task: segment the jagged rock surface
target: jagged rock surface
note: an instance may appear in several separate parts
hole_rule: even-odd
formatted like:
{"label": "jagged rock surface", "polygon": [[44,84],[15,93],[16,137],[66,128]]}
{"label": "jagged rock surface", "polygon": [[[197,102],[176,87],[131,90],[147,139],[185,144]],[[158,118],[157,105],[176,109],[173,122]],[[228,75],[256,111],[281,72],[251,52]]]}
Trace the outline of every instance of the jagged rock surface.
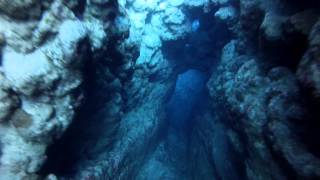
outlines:
{"label": "jagged rock surface", "polygon": [[[60,178],[93,179],[148,179],[152,178],[193,179],[210,179],[214,176],[223,179],[288,179],[296,177],[302,179],[320,177],[319,143],[312,142],[313,136],[319,136],[318,110],[320,89],[319,70],[319,4],[310,0],[305,3],[283,0],[119,0],[66,0],[5,0],[0,3],[0,179],[54,179]],[[175,84],[177,74],[187,68],[204,69],[212,74],[207,86],[210,96],[209,105],[196,118],[190,141],[190,159],[194,172],[180,176],[167,165],[166,143],[160,140],[163,130],[168,127],[165,117],[165,103]],[[192,52],[173,62],[166,54],[164,46],[173,42],[181,42],[184,51],[178,53]],[[217,27],[193,27],[199,19],[190,12],[202,12]],[[57,154],[64,154],[69,160],[63,167],[64,159],[55,158]],[[61,173],[68,164],[73,168],[66,173]],[[202,29],[208,28],[211,34]],[[232,37],[226,37],[231,31]],[[50,174],[53,168],[56,174]],[[154,178],[153,171],[158,171]],[[54,142],[58,143],[49,147]]]}
{"label": "jagged rock surface", "polygon": [[[242,0],[240,4],[238,25],[232,27],[237,39],[231,41],[223,48],[220,62],[208,83],[209,92],[212,98],[212,112],[216,113],[215,119],[223,119],[224,123],[229,130],[228,136],[231,143],[241,156],[245,157],[243,161],[247,179],[258,179],[315,178],[319,177],[319,155],[314,151],[310,151],[310,147],[314,147],[314,143],[304,140],[311,137],[306,130],[313,131],[313,136],[317,136],[318,125],[314,128],[309,128],[315,125],[314,118],[318,116],[308,109],[305,103],[310,103],[304,93],[306,89],[301,89],[298,79],[315,93],[311,99],[317,99],[317,92],[316,65],[317,61],[314,55],[317,51],[317,25],[311,30],[318,17],[316,11],[300,7],[296,8],[293,3],[282,1],[254,1]],[[293,47],[285,48],[288,43],[304,44],[307,40],[309,34],[309,49],[305,46]],[[301,53],[292,55],[294,48]],[[275,57],[273,51],[278,52],[280,58]],[[221,107],[228,109],[221,114]],[[298,69],[298,77],[294,74]],[[302,59],[304,51],[306,52]],[[295,60],[291,57],[298,58]]]}
{"label": "jagged rock surface", "polygon": [[2,51],[1,82],[1,140],[0,179],[31,179],[37,177],[37,173],[47,158],[45,153],[47,146],[63,134],[73,119],[76,109],[81,101],[81,93],[80,86],[83,79],[82,74],[82,67],[84,63],[86,54],[90,49],[90,43],[86,40],[90,27],[77,18],[66,2],[58,1],[1,1],[0,6],[3,13],[0,17],[1,25],[0,32],[2,41],[1,46]]}

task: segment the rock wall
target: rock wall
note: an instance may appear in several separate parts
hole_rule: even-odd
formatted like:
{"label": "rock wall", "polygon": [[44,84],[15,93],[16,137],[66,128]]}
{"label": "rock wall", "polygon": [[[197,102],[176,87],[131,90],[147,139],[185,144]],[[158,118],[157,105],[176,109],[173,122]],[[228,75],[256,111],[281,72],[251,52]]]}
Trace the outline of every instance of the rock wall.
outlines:
{"label": "rock wall", "polygon": [[[78,167],[76,177],[79,178],[112,178],[129,179],[138,175],[141,167],[148,159],[149,155],[157,147],[162,131],[168,126],[165,120],[165,104],[174,86],[175,80],[178,72],[175,69],[175,64],[166,58],[161,48],[163,43],[183,38],[187,33],[191,31],[190,21],[182,10],[192,7],[203,6],[204,2],[194,5],[184,5],[182,1],[150,1],[136,0],[134,1],[119,1],[119,7],[126,15],[126,21],[129,25],[128,37],[120,43],[117,48],[117,52],[123,55],[122,59],[128,63],[125,68],[132,67],[129,78],[122,79],[123,69],[115,70],[114,64],[108,67],[110,72],[119,79],[121,86],[117,88],[123,101],[121,110],[115,106],[108,105],[112,100],[107,100],[107,105],[104,104],[99,113],[95,118],[100,119],[96,122],[110,121],[111,116],[105,112],[110,111],[116,114],[120,114],[116,123],[107,124],[103,127],[105,132],[99,135],[98,140],[86,146],[87,152],[92,159],[85,157]],[[138,48],[139,55],[136,58],[128,49],[133,45]],[[113,129],[117,129],[111,134],[106,129]],[[117,20],[114,22],[124,25],[123,21]],[[107,87],[106,92],[112,92],[114,91]],[[114,56],[109,59],[115,62]],[[97,84],[105,84],[103,80]],[[100,144],[92,148],[95,143]],[[105,72],[106,69],[101,70]]]}
{"label": "rock wall", "polygon": [[239,3],[237,21],[232,27],[235,34],[234,39],[223,48],[220,62],[207,84],[212,98],[212,113],[221,111],[224,113],[217,113],[220,121],[229,129],[227,135],[234,148],[244,158],[245,174],[248,179],[310,179],[319,177],[320,167],[318,143],[311,140],[313,137],[317,137],[319,125],[315,120],[319,117],[312,106],[319,101],[317,97],[317,73],[315,53],[317,52],[317,20],[319,16],[317,11],[318,3],[311,1],[298,5],[294,2],[280,1],[269,1],[241,0]]}
{"label": "rock wall", "polygon": [[[192,165],[198,172],[193,174],[194,178],[210,179],[214,176],[224,179],[235,179],[239,176],[251,179],[308,179],[320,177],[319,144],[312,139],[320,135],[317,108],[320,90],[319,79],[319,2],[310,0],[303,3],[284,0],[147,0],[43,0],[5,0],[0,3],[0,179],[53,179],[58,178],[93,179],[125,179],[147,177],[138,168],[143,167],[143,172],[149,172],[146,162],[154,161],[149,154],[163,146],[157,146],[163,131],[168,125],[165,119],[165,103],[173,89],[177,75],[187,68],[198,68],[212,74],[207,86],[210,96],[209,105],[197,119],[191,138],[192,149],[193,159]],[[178,58],[173,60],[166,53],[171,47],[176,54],[183,53],[173,47],[180,43],[187,54],[183,56],[188,62]],[[192,12],[206,14],[205,21],[215,22],[202,24]]]}
{"label": "rock wall", "polygon": [[48,144],[61,135],[69,125],[74,115],[74,111],[77,107],[80,101],[80,95],[77,90],[81,83],[82,79],[81,67],[84,60],[84,54],[89,47],[89,43],[85,39],[87,35],[88,29],[82,22],[77,19],[68,7],[68,4],[61,1],[1,1],[0,6],[2,11],[0,16],[1,22],[1,54],[2,58],[1,75],[1,134],[0,140],[2,145],[1,149],[2,153],[0,161],[0,179],[13,179],[36,178],[35,174],[40,168],[46,159],[45,151]]}
{"label": "rock wall", "polygon": [[[85,102],[78,112],[73,123],[61,141],[50,147],[49,152],[53,158],[49,159],[41,173],[46,174],[56,171],[60,176],[71,177],[78,179],[89,178],[115,178],[126,179],[136,176],[142,165],[157,144],[160,134],[166,126],[164,119],[164,105],[174,85],[177,73],[174,69],[174,65],[164,57],[161,47],[163,42],[181,39],[191,30],[190,21],[181,10],[195,5],[183,5],[182,1],[168,2],[135,0],[137,1],[120,1],[111,4],[116,15],[110,20],[106,35],[107,40],[102,42],[102,47],[90,53],[84,72],[86,76],[84,84],[85,94]],[[87,4],[84,13],[81,17],[83,20],[90,19],[88,26],[92,26],[99,22],[99,18],[104,19],[104,16],[94,14],[105,10],[96,9],[103,6],[92,2]],[[66,162],[73,168],[66,171],[67,166],[61,166],[62,162]],[[64,154],[65,158],[56,157],[57,154]],[[97,33],[89,33],[89,39]],[[196,5],[201,7],[203,3]]]}
{"label": "rock wall", "polygon": [[[1,38],[1,124],[1,140],[0,179],[36,179],[40,178],[37,174],[47,158],[46,149],[51,143],[61,137],[73,120],[76,113],[84,98],[83,81],[87,78],[84,77],[87,64],[93,63],[100,55],[109,40],[108,34],[112,34],[113,30],[110,23],[114,18],[113,16],[121,17],[117,6],[108,1],[50,1],[20,1],[2,1],[0,5],[1,13],[0,12],[1,26],[0,30]],[[118,34],[124,32],[117,29]],[[48,178],[54,178],[53,174]]]}

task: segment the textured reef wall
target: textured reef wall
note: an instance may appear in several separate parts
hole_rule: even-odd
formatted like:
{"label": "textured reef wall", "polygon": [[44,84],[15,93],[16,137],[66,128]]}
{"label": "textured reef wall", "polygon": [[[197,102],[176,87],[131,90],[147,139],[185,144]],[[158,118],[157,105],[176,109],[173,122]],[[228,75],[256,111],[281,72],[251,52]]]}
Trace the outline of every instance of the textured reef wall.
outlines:
{"label": "textured reef wall", "polygon": [[90,47],[86,37],[91,27],[80,21],[68,7],[72,5],[67,2],[57,1],[0,1],[1,16],[1,26],[0,30],[1,38],[1,54],[2,58],[1,75],[1,125],[1,140],[0,179],[19,179],[36,177],[35,173],[39,170],[46,159],[45,151],[48,144],[61,135],[68,126],[81,99],[81,94],[78,90],[82,80],[81,68],[85,58],[84,54]]}
{"label": "textured reef wall", "polygon": [[[311,179],[320,177],[320,145],[315,139],[319,134],[320,125],[318,112],[320,88],[320,36],[319,5],[318,1],[257,0],[64,0],[2,0],[0,7],[0,179],[55,179],[60,178],[87,179],[151,179],[155,170],[161,180],[169,169],[158,164],[157,158],[163,158],[165,144],[161,139],[169,125],[166,119],[166,103],[173,91],[178,74],[194,68],[212,76],[206,85],[209,93],[208,103],[194,118],[193,131],[189,133],[188,147],[189,159],[180,163],[190,163],[193,171],[190,179],[288,179]],[[185,142],[173,142],[178,147]]]}
{"label": "textured reef wall", "polygon": [[318,136],[319,123],[316,121],[319,117],[314,108],[319,101],[317,93],[317,84],[318,61],[315,54],[318,50],[317,43],[318,36],[316,32],[318,28],[317,20],[319,16],[315,7],[319,7],[318,2],[308,1],[303,3],[282,1],[266,1],[240,0],[238,10],[237,23],[230,25],[236,36],[223,48],[220,62],[207,85],[212,99],[212,112],[216,112],[225,107],[223,113],[219,116],[228,129],[227,134],[234,148],[242,156],[247,179],[306,179],[317,178],[320,174],[319,143],[309,140]]}

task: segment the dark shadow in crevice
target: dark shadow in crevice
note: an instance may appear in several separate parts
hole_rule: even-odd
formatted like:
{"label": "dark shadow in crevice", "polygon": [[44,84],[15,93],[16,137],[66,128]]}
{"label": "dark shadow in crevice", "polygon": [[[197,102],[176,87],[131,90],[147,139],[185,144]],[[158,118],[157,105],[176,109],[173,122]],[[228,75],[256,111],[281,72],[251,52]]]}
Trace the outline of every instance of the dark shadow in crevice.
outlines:
{"label": "dark shadow in crevice", "polygon": [[289,68],[292,72],[296,72],[298,66],[304,54],[308,47],[308,40],[307,36],[297,32],[296,33],[292,33],[284,35],[285,41],[281,40],[280,40],[273,42],[269,42],[266,40],[262,38],[260,41],[261,45],[260,48],[262,52],[263,56],[262,56],[264,60],[270,64],[270,67],[279,66],[281,66]]}
{"label": "dark shadow in crevice", "polygon": [[[209,172],[218,178],[217,167],[211,154],[211,150],[205,149],[202,143],[194,143],[196,139],[201,141],[202,139],[195,136],[194,132],[199,130],[197,126],[198,122],[196,117],[201,115],[207,110],[209,97],[208,90],[206,87],[206,83],[214,70],[220,58],[221,51],[224,46],[232,37],[227,25],[214,20],[214,13],[204,13],[202,8],[189,9],[186,13],[191,25],[195,22],[199,22],[199,28],[193,29],[188,35],[181,39],[177,40],[164,42],[162,48],[163,55],[175,69],[177,76],[176,84],[171,97],[168,101],[167,108],[168,133],[165,140],[169,149],[168,153],[177,154],[186,154],[178,162],[182,163],[177,166],[190,165],[189,170],[185,176],[195,177],[198,175],[195,171],[198,169],[192,167],[193,161],[196,161],[194,154],[200,153],[207,161]],[[195,144],[199,147],[191,147]],[[229,153],[233,153],[232,148]],[[181,143],[178,146],[176,142]]]}
{"label": "dark shadow in crevice", "polygon": [[319,141],[315,141],[314,137],[320,137],[320,120],[319,122],[320,117],[320,113],[319,109],[320,105],[320,99],[315,97],[314,93],[314,89],[312,88],[301,85],[301,99],[303,102],[304,108],[308,111],[306,112],[307,116],[302,120],[300,119],[299,121],[295,122],[296,126],[300,129],[302,129],[298,135],[302,139],[299,141],[303,142],[310,152],[317,157],[320,158],[320,145]]}
{"label": "dark shadow in crevice", "polygon": [[297,0],[284,0],[285,3],[292,8],[297,11],[301,11],[309,8],[314,8],[316,9],[320,7],[320,1],[316,0],[303,0],[305,1]]}
{"label": "dark shadow in crevice", "polygon": [[[279,166],[278,166],[284,174],[285,175],[287,179],[293,180],[297,180],[299,176],[287,160],[288,159],[285,159],[282,153],[282,152],[275,150],[275,148],[273,148],[274,144],[273,143],[269,138],[265,138],[265,141],[267,146],[270,151],[270,153],[273,159],[277,162]],[[265,137],[267,133],[268,135],[268,132],[266,132],[265,135]]]}
{"label": "dark shadow in crevice", "polygon": [[93,79],[95,78],[95,68],[92,62],[88,61],[93,58],[89,50],[84,58],[88,60],[85,61],[83,72],[84,72],[84,83],[80,86],[83,91],[85,99],[83,101],[84,105],[79,108],[76,112],[77,115],[64,134],[57,140],[51,145],[47,149],[46,154],[48,158],[46,162],[38,174],[45,175],[52,173],[60,177],[64,177],[75,174],[76,169],[73,169],[80,158],[81,160],[80,156],[85,154],[85,152],[82,152],[84,144],[83,140],[89,137],[85,130],[80,133],[81,129],[87,128],[92,122],[87,120],[88,119],[80,117],[88,117],[87,113],[92,111],[93,107],[93,103],[91,98],[93,90],[94,83]]}
{"label": "dark shadow in crevice", "polygon": [[[219,176],[223,176],[222,180],[223,179],[229,179],[225,177],[237,176],[231,179],[239,178],[245,180],[247,180],[245,159],[249,159],[249,153],[250,149],[248,149],[250,143],[247,135],[243,130],[243,125],[241,121],[244,117],[240,114],[231,110],[232,109],[231,105],[225,103],[216,99],[211,99],[210,104],[209,108],[210,108],[211,117],[216,117],[210,121],[214,121],[208,123],[219,124],[224,128],[225,137],[225,146],[227,149],[226,153],[228,154],[229,161],[234,168],[230,172],[230,174],[222,173],[220,172]],[[237,138],[237,142],[231,142],[231,138],[229,132],[226,131],[233,131]],[[218,146],[216,146],[218,150],[224,152],[224,150],[221,150],[219,144]],[[220,131],[219,127],[218,130],[212,130],[213,132]],[[211,155],[212,160],[213,162],[215,158]],[[208,152],[213,152],[212,150]]]}
{"label": "dark shadow in crevice", "polygon": [[[112,148],[116,140],[115,134],[118,128],[120,115],[115,115],[111,117],[107,112],[106,108],[112,97],[110,96],[116,91],[110,85],[118,71],[125,62],[124,59],[124,55],[119,51],[118,47],[125,37],[121,34],[110,35],[109,43],[98,52],[93,53],[89,50],[84,53],[84,51],[80,52],[85,55],[84,59],[86,60],[82,70],[84,79],[81,89],[83,93],[84,100],[80,108],[76,111],[74,119],[64,134],[48,148],[46,153],[48,157],[46,162],[40,171],[39,174],[44,176],[51,173],[61,177],[71,178],[80,173],[79,167],[86,165],[92,160],[96,160],[99,156]],[[127,74],[127,78],[130,79],[132,74],[128,70]],[[110,80],[110,73],[112,74],[112,78]],[[132,54],[137,54],[133,52]],[[129,50],[133,51],[134,49]]]}
{"label": "dark shadow in crevice", "polygon": [[80,19],[82,19],[85,11],[86,4],[86,0],[79,0],[76,6],[75,6],[71,9],[76,16]]}
{"label": "dark shadow in crevice", "polygon": [[210,73],[217,62],[216,59],[219,59],[221,48],[231,39],[231,33],[228,28],[227,25],[219,21],[214,21],[214,16],[212,12],[208,13],[204,13],[202,8],[189,9],[186,13],[189,22],[191,27],[193,23],[198,22],[200,27],[194,29],[187,35],[184,38],[177,40],[163,42],[162,51],[166,59],[168,59],[171,64],[176,67],[177,72],[181,73],[189,69],[198,69],[203,72],[208,72]]}

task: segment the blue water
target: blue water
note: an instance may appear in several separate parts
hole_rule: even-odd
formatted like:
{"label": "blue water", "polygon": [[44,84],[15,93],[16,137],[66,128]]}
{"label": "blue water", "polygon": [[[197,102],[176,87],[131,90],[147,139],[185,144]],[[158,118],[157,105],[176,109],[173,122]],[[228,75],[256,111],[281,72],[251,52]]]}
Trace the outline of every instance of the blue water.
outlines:
{"label": "blue water", "polygon": [[179,75],[176,82],[175,89],[167,105],[168,116],[168,120],[171,126],[177,129],[181,130],[185,129],[189,126],[192,126],[188,123],[192,120],[192,114],[198,110],[199,106],[204,99],[205,92],[205,87],[207,78],[205,74],[197,70],[191,69]]}

